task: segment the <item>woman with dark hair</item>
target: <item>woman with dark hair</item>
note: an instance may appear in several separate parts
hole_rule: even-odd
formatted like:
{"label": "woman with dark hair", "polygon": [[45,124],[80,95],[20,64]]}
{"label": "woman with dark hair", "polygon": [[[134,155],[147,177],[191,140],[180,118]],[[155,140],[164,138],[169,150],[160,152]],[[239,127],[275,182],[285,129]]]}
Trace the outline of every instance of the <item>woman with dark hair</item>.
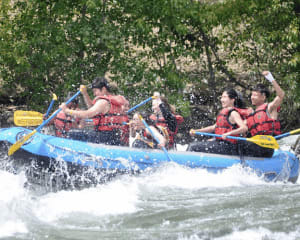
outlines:
{"label": "woman with dark hair", "polygon": [[152,101],[152,108],[153,114],[151,114],[149,118],[153,121],[153,123],[156,127],[160,129],[164,136],[167,140],[167,144],[166,148],[171,149],[172,149],[176,148],[175,139],[175,137],[178,131],[178,125],[182,123],[183,121],[183,117],[178,114],[175,113],[175,107],[174,107],[170,105],[165,97],[161,96],[159,92],[154,92],[154,94],[153,95],[157,98]]}
{"label": "woman with dark hair", "polygon": [[[150,148],[155,149],[165,147],[167,144],[167,140],[162,131],[157,126],[156,127],[154,122],[145,116],[145,114],[135,113],[133,116],[132,120],[130,122],[130,128],[131,136],[135,138],[135,139],[132,144],[132,147],[141,148]],[[152,132],[155,136],[153,137],[140,118],[140,115],[144,118]],[[155,137],[160,141],[160,143],[158,143],[155,139]]]}
{"label": "woman with dark hair", "polygon": [[221,99],[222,109],[218,115],[215,124],[210,126],[199,129],[191,129],[190,133],[193,137],[195,131],[200,132],[207,132],[211,133],[214,132],[215,134],[222,135],[222,138],[217,137],[216,139],[210,140],[203,142],[194,142],[190,144],[187,150],[188,151],[204,152],[213,153],[235,155],[239,155],[239,153],[236,140],[225,138],[228,136],[238,136],[247,132],[248,128],[244,122],[245,116],[251,112],[247,109],[244,110],[245,104],[241,96],[238,92],[233,89],[227,89],[222,93]]}

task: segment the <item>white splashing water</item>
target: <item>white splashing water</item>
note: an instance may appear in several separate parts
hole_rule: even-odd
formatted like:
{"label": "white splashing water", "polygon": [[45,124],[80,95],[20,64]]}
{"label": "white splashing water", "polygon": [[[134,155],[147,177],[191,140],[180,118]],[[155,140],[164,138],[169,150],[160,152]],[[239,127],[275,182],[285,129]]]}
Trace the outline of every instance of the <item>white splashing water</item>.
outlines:
{"label": "white splashing water", "polygon": [[18,211],[20,200],[27,196],[23,186],[25,181],[25,176],[21,174],[22,175],[14,175],[8,172],[0,171],[0,231],[0,238],[9,237],[14,235],[17,233],[27,233],[27,229],[26,225],[22,220],[18,214]]}
{"label": "white splashing water", "polygon": [[[186,192],[205,189],[215,189],[215,191],[230,187],[269,186],[273,184],[276,187],[281,186],[286,187],[285,183],[268,183],[249,170],[238,166],[234,166],[220,173],[216,174],[210,173],[202,169],[190,169],[171,163],[169,163],[156,170],[137,176],[124,176],[109,183],[92,188],[82,190],[70,191],[62,191],[54,193],[48,193],[41,196],[37,196],[23,187],[26,180],[24,174],[14,175],[0,170],[0,238],[14,237],[31,233],[30,227],[32,224],[33,220],[45,225],[49,225],[59,228],[58,226],[63,225],[67,222],[74,228],[78,228],[77,222],[82,221],[93,221],[90,219],[95,219],[100,222],[105,217],[109,217],[122,218],[123,215],[133,215],[146,210],[140,205],[145,204],[145,196],[154,195],[167,188],[173,190]],[[296,239],[300,234],[300,229],[286,233],[282,231],[273,232],[267,228],[261,227],[242,230],[237,229],[230,233],[216,239],[224,240],[231,239],[289,239]],[[196,234],[192,234],[188,236],[183,232],[178,234],[176,239],[188,239],[193,240],[202,238]],[[162,228],[168,228],[173,222],[166,219]],[[180,150],[184,150],[187,146],[180,146]],[[298,187],[299,181],[291,187]],[[158,194],[155,198],[159,198]]]}
{"label": "white splashing water", "polygon": [[115,215],[134,212],[138,210],[137,205],[139,201],[138,196],[139,192],[135,184],[129,185],[120,181],[114,181],[109,184],[87,189],[75,191],[63,191],[55,193],[50,193],[40,198],[32,210],[36,216],[42,221],[51,222],[67,217],[71,214],[83,213],[96,216],[111,215]]}
{"label": "white splashing water", "polygon": [[254,229],[250,229],[243,231],[236,231],[233,233],[223,237],[217,238],[215,239],[218,240],[262,240],[266,239],[279,240],[293,240],[298,239],[297,236],[299,236],[299,231],[291,232],[292,233],[276,232],[272,232],[269,230],[265,228],[259,227],[261,228]]}

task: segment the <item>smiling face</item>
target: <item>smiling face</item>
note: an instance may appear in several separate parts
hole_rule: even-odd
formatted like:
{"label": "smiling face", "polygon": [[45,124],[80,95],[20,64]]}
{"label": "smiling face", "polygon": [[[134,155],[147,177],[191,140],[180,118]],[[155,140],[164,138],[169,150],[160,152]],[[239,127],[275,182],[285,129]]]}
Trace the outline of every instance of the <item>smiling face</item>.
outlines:
{"label": "smiling face", "polygon": [[233,107],[234,107],[234,103],[235,99],[231,99],[228,95],[226,91],[224,91],[221,97],[221,101],[220,99],[222,107],[222,108]]}
{"label": "smiling face", "polygon": [[260,105],[264,104],[264,103],[266,99],[266,98],[265,94],[261,93],[258,91],[252,91],[251,97],[251,101],[252,105],[256,106],[260,106]]}

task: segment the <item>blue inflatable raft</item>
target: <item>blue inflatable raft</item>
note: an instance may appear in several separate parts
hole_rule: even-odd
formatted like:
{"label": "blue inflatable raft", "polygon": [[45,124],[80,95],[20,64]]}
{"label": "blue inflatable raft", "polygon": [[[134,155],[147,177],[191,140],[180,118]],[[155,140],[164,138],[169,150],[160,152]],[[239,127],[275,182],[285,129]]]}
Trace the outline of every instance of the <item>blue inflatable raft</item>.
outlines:
{"label": "blue inflatable raft", "polygon": [[[5,157],[16,162],[17,165],[32,165],[33,158],[40,171],[46,172],[51,172],[57,175],[56,171],[58,167],[65,170],[64,175],[68,179],[79,173],[85,175],[84,179],[93,183],[99,183],[99,173],[101,173],[101,181],[107,180],[107,176],[114,176],[120,173],[135,174],[158,166],[169,161],[164,152],[160,150],[139,149],[126,147],[112,146],[84,142],[52,136],[37,132],[11,156],[7,157],[7,148],[25,135],[29,134],[31,130],[20,127],[13,127],[0,129],[0,142],[2,159]],[[168,151],[169,155],[172,162],[191,168],[198,168],[207,169],[207,171],[217,173],[236,164],[240,164],[253,170],[260,176],[264,176],[267,181],[287,181],[296,182],[299,174],[299,159],[292,152],[280,150],[275,150],[272,158],[243,157],[214,154],[179,151]]]}

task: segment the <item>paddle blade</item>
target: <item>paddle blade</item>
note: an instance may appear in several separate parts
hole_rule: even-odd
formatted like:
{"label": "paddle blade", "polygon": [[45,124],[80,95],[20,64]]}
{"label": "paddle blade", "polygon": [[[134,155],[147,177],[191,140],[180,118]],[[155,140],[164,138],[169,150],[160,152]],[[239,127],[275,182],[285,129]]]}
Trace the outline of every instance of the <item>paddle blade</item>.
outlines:
{"label": "paddle blade", "polygon": [[38,112],[32,111],[26,111],[18,110],[14,112],[14,124],[17,126],[35,126],[40,125],[43,121],[43,114]]}
{"label": "paddle blade", "polygon": [[257,135],[255,136],[250,138],[246,138],[248,139],[246,140],[254,143],[258,145],[266,148],[277,149],[279,148],[279,145],[275,138],[273,136],[265,135]]}
{"label": "paddle blade", "polygon": [[28,140],[37,132],[35,129],[34,131],[26,135],[20,139],[14,144],[9,148],[8,152],[8,156],[12,155],[15,152]]}
{"label": "paddle blade", "polygon": [[300,128],[292,131],[290,131],[290,135],[291,135],[295,134],[300,133]]}

